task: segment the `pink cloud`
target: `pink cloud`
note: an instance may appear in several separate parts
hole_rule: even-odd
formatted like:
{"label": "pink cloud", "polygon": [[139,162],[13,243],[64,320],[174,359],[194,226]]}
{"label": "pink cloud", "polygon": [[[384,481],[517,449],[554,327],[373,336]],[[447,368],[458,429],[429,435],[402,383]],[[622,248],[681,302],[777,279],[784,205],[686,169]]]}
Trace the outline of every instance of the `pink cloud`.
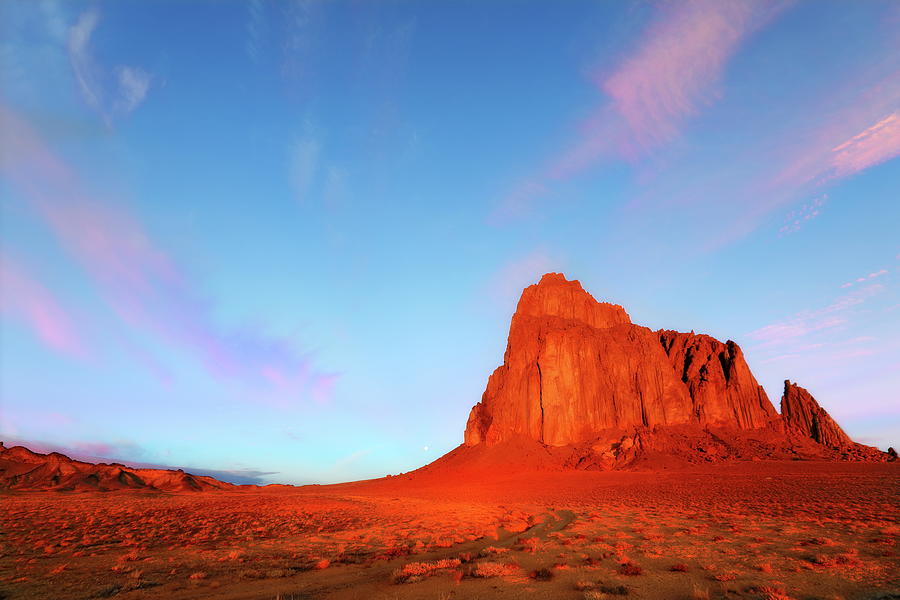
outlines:
{"label": "pink cloud", "polygon": [[548,182],[572,177],[595,165],[600,160],[613,157],[636,158],[674,140],[689,119],[719,98],[718,85],[728,61],[746,38],[784,8],[785,2],[769,2],[697,0],[664,5],[637,41],[633,50],[611,73],[595,73],[593,77],[595,86],[611,100],[600,107],[580,126],[577,136],[555,156],[551,157],[535,176],[529,178],[504,198],[489,218],[491,222],[508,220],[527,213],[536,199],[548,193]]}
{"label": "pink cloud", "polygon": [[12,315],[22,320],[46,346],[57,352],[76,357],[84,357],[86,344],[74,325],[74,320],[51,292],[31,275],[27,267],[5,255],[0,255],[0,286],[3,292],[0,296],[0,307],[3,313]]}
{"label": "pink cloud", "polygon": [[[2,170],[67,252],[90,276],[104,300],[118,317],[132,327],[158,336],[198,356],[212,374],[263,379],[277,386],[290,382],[303,387],[313,375],[308,358],[297,352],[289,340],[248,330],[224,331],[213,319],[213,307],[203,299],[179,266],[148,234],[134,215],[121,206],[114,206],[91,197],[76,171],[49,150],[37,132],[11,111],[0,108],[0,117],[6,137],[15,141],[17,153],[3,157]],[[165,379],[169,375],[157,365],[154,369]]]}
{"label": "pink cloud", "polygon": [[870,167],[875,166],[900,155],[900,112],[894,112],[831,150],[833,177],[846,177],[857,173]]}
{"label": "pink cloud", "polygon": [[600,82],[599,86],[612,100],[616,111],[628,124],[629,152],[639,152],[670,142],[677,135],[685,120],[718,97],[717,85],[727,62],[747,35],[773,14],[774,4],[755,2],[704,0],[671,4],[662,12],[661,17],[645,31],[635,52],[611,75]]}
{"label": "pink cloud", "polygon": [[758,342],[756,348],[778,347],[794,342],[815,332],[840,326],[848,323],[848,314],[851,310],[884,291],[885,287],[877,282],[866,287],[839,297],[832,303],[819,309],[802,311],[787,319],[767,325],[749,333],[748,337]]}
{"label": "pink cloud", "polygon": [[805,203],[799,208],[792,211],[785,217],[784,225],[779,230],[779,235],[781,236],[796,232],[807,222],[815,218],[821,213],[828,198],[828,193],[823,195],[809,202]]}
{"label": "pink cloud", "polygon": [[841,285],[841,288],[847,288],[852,287],[855,283],[859,283],[863,282],[883,276],[890,272],[886,269],[882,269],[870,273],[866,276],[856,278],[854,282],[847,282]]}

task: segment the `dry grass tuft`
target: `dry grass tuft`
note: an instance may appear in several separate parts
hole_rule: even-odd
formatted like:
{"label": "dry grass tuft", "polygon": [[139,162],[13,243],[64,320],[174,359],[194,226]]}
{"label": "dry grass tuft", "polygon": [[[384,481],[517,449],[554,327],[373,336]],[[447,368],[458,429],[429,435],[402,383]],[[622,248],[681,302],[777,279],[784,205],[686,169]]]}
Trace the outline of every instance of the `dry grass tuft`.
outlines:
{"label": "dry grass tuft", "polygon": [[461,562],[459,559],[443,559],[438,561],[428,562],[417,562],[409,563],[403,567],[394,571],[391,578],[393,583],[398,584],[419,581],[433,574],[437,571],[455,569],[460,566]]}
{"label": "dry grass tuft", "polygon": [[483,562],[477,564],[470,574],[474,577],[481,578],[486,578],[506,576],[514,574],[519,571],[519,565],[512,562],[501,563],[497,562]]}
{"label": "dry grass tuft", "polygon": [[768,587],[762,587],[757,589],[757,591],[761,596],[763,600],[794,600],[780,588]]}
{"label": "dry grass tuft", "polygon": [[692,591],[691,598],[693,600],[710,600],[710,594],[708,588],[703,588],[695,584]]}

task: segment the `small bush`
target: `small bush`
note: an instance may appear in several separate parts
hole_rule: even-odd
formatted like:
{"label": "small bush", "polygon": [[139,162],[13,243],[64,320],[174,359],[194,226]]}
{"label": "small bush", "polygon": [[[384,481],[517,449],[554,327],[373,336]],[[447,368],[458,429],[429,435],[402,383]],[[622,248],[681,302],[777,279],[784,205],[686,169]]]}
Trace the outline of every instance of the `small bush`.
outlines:
{"label": "small bush", "polygon": [[551,580],[554,576],[553,570],[546,568],[540,568],[529,573],[529,577],[536,580],[541,581],[547,581]]}
{"label": "small bush", "polygon": [[619,574],[627,576],[638,576],[643,574],[643,569],[639,565],[629,562],[621,564],[618,570]]}
{"label": "small bush", "polygon": [[520,567],[515,563],[482,562],[477,564],[471,573],[473,577],[483,578],[487,578],[503,576],[515,574]]}
{"label": "small bush", "polygon": [[392,581],[398,584],[418,581],[426,577],[431,575],[436,571],[454,569],[458,567],[462,562],[458,559],[444,559],[432,562],[416,562],[410,563],[392,573]]}
{"label": "small bush", "polygon": [[709,600],[710,598],[709,590],[706,588],[702,588],[696,585],[694,585],[691,596],[692,600]]}
{"label": "small bush", "polygon": [[790,596],[785,593],[782,589],[770,587],[762,587],[757,589],[757,592],[762,595],[763,600],[793,600]]}
{"label": "small bush", "polygon": [[622,596],[626,596],[629,594],[629,590],[626,586],[622,585],[611,585],[597,584],[599,585],[595,588],[599,591],[605,594]]}

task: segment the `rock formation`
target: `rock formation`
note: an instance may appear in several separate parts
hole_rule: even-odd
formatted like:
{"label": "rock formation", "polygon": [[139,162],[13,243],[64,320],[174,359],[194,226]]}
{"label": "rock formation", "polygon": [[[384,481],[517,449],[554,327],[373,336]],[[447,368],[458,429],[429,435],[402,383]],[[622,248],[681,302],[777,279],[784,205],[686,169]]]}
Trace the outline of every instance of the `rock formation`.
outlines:
{"label": "rock formation", "polygon": [[238,489],[234,485],[206,476],[193,475],[180,470],[148,469],[131,468],[120,464],[95,464],[75,460],[56,452],[44,454],[34,452],[22,446],[5,447],[0,441],[0,489],[75,491],[105,491],[131,489],[169,491],[202,491],[224,489]]}
{"label": "rock formation", "polygon": [[769,426],[779,417],[767,396],[752,374],[739,346],[733,341],[721,342],[707,335],[669,331],[659,331],[659,339],[673,365],[676,375],[687,387],[693,402],[693,415],[699,424],[754,429]]}
{"label": "rock formation", "polygon": [[[524,290],[512,319],[503,364],[492,373],[481,401],[472,408],[466,427],[464,448],[520,447],[535,442],[567,466],[601,468],[621,466],[654,452],[661,456],[677,454],[688,459],[751,458],[787,458],[825,456],[850,458],[882,456],[880,451],[853,443],[803,389],[787,385],[780,416],[751,372],[738,345],[730,340],[723,343],[706,335],[665,330],[655,331],[632,323],[622,306],[598,302],[575,281],[568,281],[562,274],[550,273]],[[463,460],[464,449],[447,456],[454,461]],[[575,448],[570,452],[553,448]]]}
{"label": "rock formation", "polygon": [[781,415],[787,431],[809,438],[822,445],[832,448],[843,449],[852,447],[856,445],[822,407],[817,402],[807,390],[785,379],[784,386],[784,391],[781,401]]}
{"label": "rock formation", "polygon": [[504,363],[491,376],[481,402],[472,409],[465,435],[466,444],[496,443],[520,434],[553,447],[582,442],[605,430],[689,424],[715,425],[748,429],[767,427],[779,416],[748,368],[739,347],[733,342],[722,343],[708,336],[665,331],[655,332],[632,323],[621,306],[597,302],[577,281],[567,281],[562,274],[546,274],[539,283],[526,288],[513,315]]}

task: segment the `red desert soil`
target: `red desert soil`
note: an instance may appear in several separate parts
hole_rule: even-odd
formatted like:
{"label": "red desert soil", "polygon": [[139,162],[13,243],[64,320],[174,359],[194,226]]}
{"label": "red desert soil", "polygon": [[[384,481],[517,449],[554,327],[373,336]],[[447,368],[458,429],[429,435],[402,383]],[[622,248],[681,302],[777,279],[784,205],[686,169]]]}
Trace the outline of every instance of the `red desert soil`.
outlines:
{"label": "red desert soil", "polygon": [[761,462],[723,463],[661,471],[623,472],[568,471],[519,473],[509,476],[487,471],[453,479],[434,471],[350,484],[205,492],[3,492],[0,512],[3,552],[0,562],[0,594],[9,599],[144,598],[302,599],[491,598],[665,598],[852,599],[900,598],[900,562],[897,545],[900,522],[897,463]]}

